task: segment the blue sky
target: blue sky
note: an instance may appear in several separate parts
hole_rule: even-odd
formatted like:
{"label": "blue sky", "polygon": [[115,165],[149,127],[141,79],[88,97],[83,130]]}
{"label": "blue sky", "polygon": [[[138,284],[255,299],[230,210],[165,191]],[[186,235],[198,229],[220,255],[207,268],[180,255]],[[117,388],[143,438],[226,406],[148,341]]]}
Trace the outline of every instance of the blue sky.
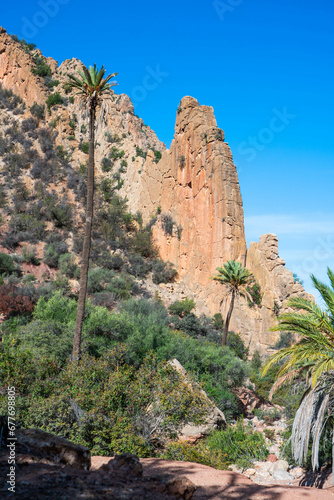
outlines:
{"label": "blue sky", "polygon": [[243,0],[190,0],[162,2],[134,1],[113,2],[102,0],[95,4],[82,0],[15,0],[2,6],[0,23],[10,32],[37,44],[46,56],[52,56],[60,62],[67,58],[77,57],[87,64],[104,64],[109,72],[119,72],[117,93],[125,92],[134,99],[136,111],[168,146],[173,136],[176,110],[183,95],[192,95],[202,104],[213,105],[218,124],[225,131],[226,141],[230,144],[238,170],[244,205],[247,238],[248,242],[257,240],[262,233],[273,232],[278,235],[280,255],[286,260],[288,267],[304,279],[307,290],[312,290],[308,276],[312,272],[325,281],[327,265],[334,268],[334,210],[332,198],[334,175],[334,113],[333,86],[334,62],[333,3],[328,0],[281,0],[276,2]]}

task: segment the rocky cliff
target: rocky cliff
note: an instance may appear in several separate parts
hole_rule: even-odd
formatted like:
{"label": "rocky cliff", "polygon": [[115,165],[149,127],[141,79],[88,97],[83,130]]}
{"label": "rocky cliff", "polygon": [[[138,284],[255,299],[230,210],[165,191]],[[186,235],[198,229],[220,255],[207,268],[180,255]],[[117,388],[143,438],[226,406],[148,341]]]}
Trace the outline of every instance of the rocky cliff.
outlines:
{"label": "rocky cliff", "polygon": [[[239,260],[254,273],[263,294],[262,304],[251,309],[242,298],[237,302],[230,326],[247,341],[252,351],[258,349],[263,353],[279,338],[277,333],[267,333],[275,318],[275,313],[284,310],[287,299],[292,296],[306,294],[301,286],[294,282],[293,276],[278,255],[278,241],[275,235],[262,236],[259,243],[252,243],[247,251],[245,236],[243,208],[237,173],[230,148],[224,139],[224,131],[217,127],[212,107],[200,105],[194,98],[188,96],[183,98],[177,110],[174,139],[169,150],[165,146],[142,120],[134,114],[133,106],[128,96],[113,94],[98,114],[96,133],[96,152],[97,178],[118,179],[120,194],[127,197],[130,211],[141,211],[144,222],[152,224],[154,237],[162,258],[173,263],[178,271],[178,291],[195,299],[198,313],[225,313],[229,304],[228,292],[219,284],[210,280],[216,269],[229,259]],[[69,152],[72,168],[80,168],[88,158],[78,146],[86,140],[87,116],[73,92],[65,96],[63,86],[68,74],[76,71],[81,63],[78,59],[66,60],[58,67],[57,62],[50,58],[44,58],[52,71],[52,77],[59,82],[57,89],[63,96],[63,105],[52,107],[44,120],[55,129],[57,144]],[[23,99],[28,109],[33,103],[44,104],[51,92],[41,77],[32,72],[36,56],[43,57],[38,50],[28,50],[0,28],[0,82],[4,88],[11,89]],[[109,172],[101,168],[104,158],[113,158]]]}

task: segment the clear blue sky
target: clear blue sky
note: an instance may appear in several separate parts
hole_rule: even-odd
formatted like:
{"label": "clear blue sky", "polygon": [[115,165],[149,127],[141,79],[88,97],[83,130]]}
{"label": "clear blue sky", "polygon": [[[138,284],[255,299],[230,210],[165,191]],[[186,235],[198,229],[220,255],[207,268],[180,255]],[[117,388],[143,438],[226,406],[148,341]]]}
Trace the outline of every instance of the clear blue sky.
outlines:
{"label": "clear blue sky", "polygon": [[311,290],[308,276],[311,271],[324,280],[327,264],[334,269],[334,213],[333,200],[334,164],[334,102],[333,98],[334,46],[333,22],[334,4],[329,0],[278,0],[233,0],[209,1],[189,0],[162,2],[134,1],[112,2],[103,0],[94,3],[83,0],[15,0],[2,6],[0,23],[11,33],[35,43],[45,55],[54,57],[60,64],[65,58],[77,57],[87,64],[104,64],[109,72],[118,72],[118,93],[125,92],[134,99],[136,111],[168,146],[173,136],[176,111],[180,99],[185,95],[192,95],[202,104],[213,105],[219,126],[225,130],[226,140],[230,144],[238,169],[245,210],[247,241],[257,240],[263,232],[278,233],[280,254],[287,261],[287,266],[305,280],[306,287]]}

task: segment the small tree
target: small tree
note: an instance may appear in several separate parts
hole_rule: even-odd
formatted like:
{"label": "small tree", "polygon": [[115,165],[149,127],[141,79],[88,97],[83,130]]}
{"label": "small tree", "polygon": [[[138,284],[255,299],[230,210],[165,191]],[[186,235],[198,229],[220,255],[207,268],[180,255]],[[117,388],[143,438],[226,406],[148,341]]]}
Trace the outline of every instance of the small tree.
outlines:
{"label": "small tree", "polygon": [[227,286],[231,294],[231,299],[230,306],[225,319],[222,338],[222,345],[226,345],[229,325],[233,310],[236,296],[239,295],[248,297],[247,287],[253,278],[253,276],[248,269],[244,268],[240,262],[231,260],[223,264],[223,267],[218,267],[217,270],[219,274],[210,278]]}
{"label": "small tree", "polygon": [[76,90],[82,101],[89,111],[89,153],[87,183],[87,201],[85,231],[84,238],[80,278],[80,285],[76,323],[74,336],[73,351],[73,359],[78,361],[80,354],[81,334],[84,315],[90,252],[91,242],[91,234],[93,214],[94,180],[94,174],[95,162],[94,158],[95,138],[95,128],[96,110],[98,106],[102,101],[103,97],[116,83],[108,83],[117,73],[112,74],[104,78],[105,70],[103,66],[99,71],[94,63],[94,67],[90,66],[88,70],[84,65],[82,71],[78,70],[78,76],[69,75],[68,87]]}

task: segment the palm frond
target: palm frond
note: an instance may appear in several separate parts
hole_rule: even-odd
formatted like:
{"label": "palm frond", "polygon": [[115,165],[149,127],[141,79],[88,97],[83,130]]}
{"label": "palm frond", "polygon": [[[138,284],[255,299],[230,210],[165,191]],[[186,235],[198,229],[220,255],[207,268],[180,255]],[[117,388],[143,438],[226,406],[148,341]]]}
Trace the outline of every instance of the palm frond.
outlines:
{"label": "palm frond", "polygon": [[284,385],[299,377],[302,372],[305,368],[306,367],[301,367],[299,368],[289,372],[284,375],[283,375],[276,380],[271,389],[269,395],[269,401],[271,401],[273,396],[278,389]]}

